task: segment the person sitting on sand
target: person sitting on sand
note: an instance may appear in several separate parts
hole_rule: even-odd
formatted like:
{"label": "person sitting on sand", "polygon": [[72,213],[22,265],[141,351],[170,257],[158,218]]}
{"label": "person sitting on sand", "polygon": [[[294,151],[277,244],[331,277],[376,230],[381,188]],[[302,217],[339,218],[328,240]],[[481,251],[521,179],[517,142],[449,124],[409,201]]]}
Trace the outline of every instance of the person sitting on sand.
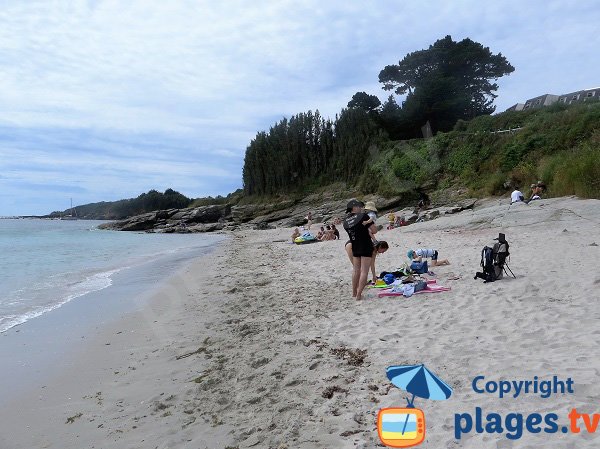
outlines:
{"label": "person sitting on sand", "polygon": [[437,266],[448,265],[451,263],[446,259],[438,260],[438,251],[434,249],[425,249],[421,248],[416,250],[409,250],[407,254],[408,258],[414,261],[421,262],[423,258],[431,258],[431,266]]}
{"label": "person sitting on sand", "polygon": [[328,224],[327,224],[322,236],[320,240],[322,241],[329,240],[333,240],[335,237],[332,230],[330,225]]}
{"label": "person sitting on sand", "polygon": [[318,232],[316,238],[321,241],[325,233],[325,230],[323,226],[321,226],[320,230]]}
{"label": "person sitting on sand", "polygon": [[326,233],[328,237],[328,240],[335,240],[335,234],[332,225],[327,225],[326,228]]}
{"label": "person sitting on sand", "polygon": [[524,200],[525,203],[529,203],[530,201],[537,200],[541,199],[541,198],[538,193],[542,190],[538,188],[537,184],[531,184],[530,189],[531,187],[531,197],[526,200]]}
{"label": "person sitting on sand", "polygon": [[393,229],[395,225],[395,218],[396,220],[395,214],[392,210],[391,212],[389,212],[387,216],[388,220],[388,228],[386,229]]}
{"label": "person sitting on sand", "polygon": [[522,192],[516,188],[511,194],[511,204],[521,202],[523,202],[525,198]]}
{"label": "person sitting on sand", "polygon": [[344,228],[348,234],[351,247],[353,269],[352,282],[352,296],[357,300],[361,300],[363,291],[367,283],[368,273],[370,267],[374,249],[373,242],[371,236],[378,231],[371,219],[363,211],[364,204],[355,199],[348,202],[346,211],[347,215],[344,221]]}
{"label": "person sitting on sand", "polygon": [[337,229],[335,224],[332,224],[332,230],[334,235],[334,239],[338,239],[339,241],[340,237],[339,230]]}
{"label": "person sitting on sand", "polygon": [[295,239],[301,235],[299,228],[295,228],[292,234],[291,238],[292,242],[295,242]]}

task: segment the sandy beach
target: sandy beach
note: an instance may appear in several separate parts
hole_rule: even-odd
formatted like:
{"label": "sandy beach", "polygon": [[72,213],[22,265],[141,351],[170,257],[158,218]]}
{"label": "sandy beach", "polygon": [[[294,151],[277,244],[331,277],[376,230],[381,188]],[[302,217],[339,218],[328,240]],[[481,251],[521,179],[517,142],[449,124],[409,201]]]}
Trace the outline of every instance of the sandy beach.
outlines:
{"label": "sandy beach", "polygon": [[[557,413],[559,426],[568,425],[569,411],[600,413],[598,298],[600,253],[600,201],[559,198],[509,206],[505,200],[484,200],[472,210],[397,229],[379,231],[378,238],[389,242],[390,250],[377,258],[377,271],[391,271],[406,261],[407,248],[436,248],[452,265],[433,268],[437,284],[452,287],[448,292],[378,299],[376,289],[366,290],[365,301],[352,301],[350,287],[351,267],[343,248],[345,239],[301,246],[290,244],[291,229],[236,232],[211,255],[198,259],[154,291],[144,307],[97,331],[64,370],[0,409],[0,448],[122,449],[129,448],[176,449],[231,448],[371,448],[381,446],[375,425],[379,408],[405,406],[406,393],[391,385],[384,370],[391,365],[424,364],[455,390],[448,401],[415,400],[427,418],[425,448],[597,448],[599,439],[583,427],[581,433],[524,432],[518,439],[507,438],[506,433],[466,432],[456,439],[455,413],[475,413],[476,407],[505,416],[510,413]],[[474,392],[472,383],[477,375],[489,380],[568,379],[574,380],[575,392],[544,397],[533,393],[499,399],[498,394]],[[472,277],[479,267],[481,249],[501,232],[505,233],[511,245],[510,267],[517,277],[486,284]]]}

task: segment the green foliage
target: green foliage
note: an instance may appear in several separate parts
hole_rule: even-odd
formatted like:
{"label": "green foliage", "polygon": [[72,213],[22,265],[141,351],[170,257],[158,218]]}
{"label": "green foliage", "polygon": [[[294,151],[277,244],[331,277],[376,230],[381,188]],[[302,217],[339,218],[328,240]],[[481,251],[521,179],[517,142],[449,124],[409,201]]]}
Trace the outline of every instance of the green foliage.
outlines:
{"label": "green foliage", "polygon": [[429,140],[425,141],[414,141],[404,146],[404,148],[400,153],[396,155],[392,162],[393,171],[396,177],[405,182],[412,183],[415,188],[427,183],[433,176],[441,170],[439,159],[440,151],[435,140]]}
{"label": "green foliage", "polygon": [[[597,174],[597,138],[600,119],[600,103],[593,101],[571,106],[558,104],[548,107],[490,115],[494,110],[492,104],[498,86],[494,81],[514,70],[505,57],[469,39],[456,42],[448,35],[426,49],[408,54],[398,64],[385,67],[378,76],[385,89],[408,95],[400,106],[392,94],[381,106],[378,97],[359,91],[334,120],[324,120],[317,111],[298,114],[281,120],[267,131],[259,132],[247,147],[243,170],[244,197],[236,201],[248,201],[252,198],[273,198],[283,195],[296,198],[337,182],[358,187],[362,192],[410,197],[416,192],[458,185],[469,188],[473,194],[500,194],[516,186],[522,187],[541,178],[550,186],[549,192],[582,192],[582,187],[575,184],[569,189],[569,178],[576,174],[590,185],[585,195],[597,195],[597,182],[589,176]],[[429,140],[419,139],[422,127],[428,121],[437,135]],[[193,203],[220,202],[230,200],[210,197]]]}
{"label": "green foliage", "polygon": [[570,195],[573,194],[583,198],[600,198],[600,142],[586,142],[579,147],[574,149],[562,152],[551,157],[544,163],[543,168],[544,179],[548,179],[550,183],[550,193],[556,196]]}
{"label": "green foliage", "polygon": [[427,49],[409,53],[396,65],[388,65],[379,73],[379,80],[383,85],[383,90],[393,90],[400,95],[407,94],[403,107],[408,121],[420,126],[429,121],[435,131],[446,131],[453,128],[458,119],[471,119],[479,115],[492,113],[496,108],[492,105],[498,85],[490,80],[495,80],[515,70],[502,54],[492,54],[490,49],[467,38],[459,42],[453,41],[450,35],[436,42]]}
{"label": "green foliage", "polygon": [[188,207],[197,207],[210,205],[237,204],[243,196],[243,189],[239,189],[224,197],[220,195],[218,195],[215,197],[210,196],[201,198],[194,199]]}
{"label": "green foliage", "polygon": [[[548,194],[575,194],[587,197],[598,197],[598,172],[600,164],[598,153],[600,146],[600,103],[591,103],[582,105],[517,112],[513,111],[493,116],[481,116],[469,122],[460,122],[452,132],[440,133],[433,138],[383,144],[379,153],[370,160],[359,185],[365,192],[393,195],[424,188],[433,190],[437,180],[444,180],[436,188],[441,188],[456,183],[470,188],[474,195],[492,195],[505,193],[515,187],[523,187],[541,179],[549,186]],[[493,132],[515,126],[523,129],[515,132],[499,133]]]}
{"label": "green foliage", "polygon": [[484,190],[487,195],[497,195],[502,194],[505,190],[504,183],[505,185],[506,177],[502,172],[497,172],[490,175],[486,181],[485,184]]}
{"label": "green foliage", "polygon": [[[318,111],[298,114],[277,123],[267,132],[259,132],[247,147],[243,170],[244,193],[253,196],[306,191],[319,186],[325,179],[353,183],[358,181],[371,189],[373,184],[363,176],[366,161],[371,157],[371,146],[386,135],[393,139],[410,139],[420,136],[420,129],[428,120],[435,131],[452,129],[458,119],[470,119],[479,114],[493,112],[491,105],[497,85],[490,82],[514,70],[501,54],[495,55],[480,44],[466,39],[456,43],[448,36],[436,42],[428,49],[408,54],[398,65],[388,66],[381,71],[380,78],[386,90],[394,89],[397,94],[409,93],[403,106],[399,106],[392,94],[382,106],[378,98],[365,92],[357,92],[333,123],[321,118]],[[432,172],[431,168],[423,169],[423,158],[427,159],[427,150],[396,157],[392,163],[394,176],[403,182],[422,183]]]}
{"label": "green foliage", "polygon": [[417,162],[413,159],[409,157],[404,154],[399,154],[393,161],[393,172],[398,178],[410,181],[416,182],[419,176],[419,166]]}
{"label": "green foliage", "polygon": [[[136,198],[109,202],[92,203],[76,207],[77,216],[81,218],[92,219],[105,219],[109,220],[122,219],[132,216],[158,210],[166,209],[185,208],[189,206],[192,200],[177,192],[171,189],[167,189],[163,194],[155,190],[151,190],[147,193],[143,193]],[[70,211],[54,212],[48,217],[60,217],[66,215],[70,215]]]}
{"label": "green foliage", "polygon": [[116,208],[116,214],[123,216],[135,215],[157,210],[176,208],[184,208],[190,205],[191,200],[183,195],[168,188],[163,194],[155,190],[151,190],[147,193],[143,193],[135,199],[131,200],[126,200],[118,204]]}
{"label": "green foliage", "polygon": [[328,181],[337,181],[356,182],[364,170],[364,165],[369,153],[369,147],[379,136],[380,130],[368,112],[361,108],[344,109],[334,122],[322,119],[318,111],[299,114],[280,121],[267,132],[260,132],[247,148],[243,171],[244,192],[249,195],[270,195],[282,193],[291,193],[308,192]]}
{"label": "green foliage", "polygon": [[364,110],[368,112],[376,110],[382,104],[376,95],[370,95],[365,92],[358,92],[354,94],[347,106],[349,108],[359,108]]}
{"label": "green foliage", "polygon": [[502,157],[501,164],[503,171],[507,172],[517,166],[527,152],[528,151],[528,147],[524,142],[520,141],[513,141],[507,145],[504,149]]}

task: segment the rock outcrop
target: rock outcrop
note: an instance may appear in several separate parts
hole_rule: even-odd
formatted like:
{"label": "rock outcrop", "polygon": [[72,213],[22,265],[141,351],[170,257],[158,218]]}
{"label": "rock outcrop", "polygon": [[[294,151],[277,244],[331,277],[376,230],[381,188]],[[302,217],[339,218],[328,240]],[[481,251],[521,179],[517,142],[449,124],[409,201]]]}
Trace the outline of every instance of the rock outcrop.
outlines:
{"label": "rock outcrop", "polygon": [[[313,223],[332,221],[336,218],[343,219],[348,199],[323,198],[312,195],[300,201],[286,200],[278,203],[237,205],[211,205],[192,208],[162,210],[131,217],[125,220],[102,224],[98,228],[127,231],[138,231],[172,233],[210,232],[244,227],[252,229],[269,229],[275,227],[295,227],[305,224],[308,211],[312,212]],[[476,199],[461,200],[455,204],[423,210],[408,208],[395,211],[395,215],[403,215],[408,225],[418,221],[426,221],[474,207]],[[379,213],[378,225],[386,225],[388,218],[384,215],[406,201],[403,197],[385,198],[374,196],[364,197],[364,201],[372,201],[377,205]]]}

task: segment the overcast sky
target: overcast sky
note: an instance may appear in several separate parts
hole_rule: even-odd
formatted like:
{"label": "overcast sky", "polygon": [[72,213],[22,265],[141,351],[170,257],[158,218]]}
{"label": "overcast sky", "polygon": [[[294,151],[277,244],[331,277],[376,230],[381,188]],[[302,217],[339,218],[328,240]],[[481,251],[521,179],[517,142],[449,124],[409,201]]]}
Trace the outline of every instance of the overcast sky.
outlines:
{"label": "overcast sky", "polygon": [[378,73],[385,65],[397,63],[408,52],[423,49],[449,33],[455,41],[468,37],[505,56],[517,70],[499,81],[497,111],[544,93],[560,94],[600,85],[598,56],[600,4],[597,0],[549,1],[433,1],[409,0],[365,2],[329,1],[121,1],[38,2],[29,0],[0,2],[0,215],[41,214],[68,208],[71,197],[75,204],[134,197],[145,191],[172,188],[190,197],[226,194],[240,187],[244,152],[251,138],[285,116],[316,109],[332,119],[357,91],[365,91],[384,100],[389,94],[378,83]]}

